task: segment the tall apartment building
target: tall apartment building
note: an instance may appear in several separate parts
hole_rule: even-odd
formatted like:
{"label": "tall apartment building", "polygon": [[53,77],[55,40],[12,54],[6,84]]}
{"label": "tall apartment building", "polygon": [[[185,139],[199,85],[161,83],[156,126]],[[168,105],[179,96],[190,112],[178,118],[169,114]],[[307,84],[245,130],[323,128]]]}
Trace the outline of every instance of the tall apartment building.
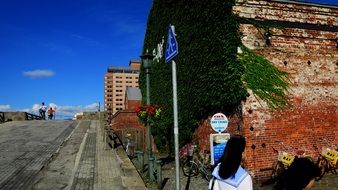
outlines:
{"label": "tall apartment building", "polygon": [[110,107],[114,115],[117,111],[125,109],[125,95],[127,87],[139,87],[138,82],[140,67],[140,60],[131,60],[129,63],[129,67],[108,67],[107,71],[104,78],[104,108],[106,112],[109,106]]}

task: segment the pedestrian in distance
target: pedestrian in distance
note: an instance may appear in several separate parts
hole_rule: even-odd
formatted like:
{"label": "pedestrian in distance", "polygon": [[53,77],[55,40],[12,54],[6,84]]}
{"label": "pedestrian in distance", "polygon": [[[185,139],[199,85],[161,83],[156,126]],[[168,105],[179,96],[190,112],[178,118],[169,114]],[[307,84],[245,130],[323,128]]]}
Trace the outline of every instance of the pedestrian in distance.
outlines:
{"label": "pedestrian in distance", "polygon": [[320,170],[319,168],[314,162],[307,158],[296,158],[285,172],[281,174],[280,179],[279,177],[275,186],[274,185],[274,190],[310,190],[314,184],[315,178],[320,176]]}
{"label": "pedestrian in distance", "polygon": [[55,112],[52,108],[51,106],[48,110],[48,119],[52,120],[54,115],[54,111]]}
{"label": "pedestrian in distance", "polygon": [[39,113],[43,120],[47,119],[46,118],[45,116],[47,115],[45,115],[47,108],[47,107],[43,101],[39,109]]}
{"label": "pedestrian in distance", "polygon": [[246,142],[244,137],[240,135],[234,135],[229,139],[227,143],[220,161],[216,166],[212,173],[213,177],[209,183],[209,190],[253,190],[252,179],[248,172],[240,165],[242,160]]}

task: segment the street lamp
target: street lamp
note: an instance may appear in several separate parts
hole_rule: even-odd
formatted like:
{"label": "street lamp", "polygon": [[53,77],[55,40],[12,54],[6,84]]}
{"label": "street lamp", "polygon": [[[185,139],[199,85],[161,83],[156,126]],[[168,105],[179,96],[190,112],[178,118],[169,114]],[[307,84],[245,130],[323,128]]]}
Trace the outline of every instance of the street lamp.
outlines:
{"label": "street lamp", "polygon": [[[150,105],[150,89],[149,70],[155,56],[147,52],[147,53],[140,56],[144,69],[145,67],[146,75],[146,98],[147,96],[146,103],[148,105]],[[151,132],[148,117],[147,120],[147,126],[146,124],[147,130],[146,143],[147,147],[148,163],[148,173],[150,178],[153,178],[153,168],[151,168],[153,165],[152,147],[151,144]]]}

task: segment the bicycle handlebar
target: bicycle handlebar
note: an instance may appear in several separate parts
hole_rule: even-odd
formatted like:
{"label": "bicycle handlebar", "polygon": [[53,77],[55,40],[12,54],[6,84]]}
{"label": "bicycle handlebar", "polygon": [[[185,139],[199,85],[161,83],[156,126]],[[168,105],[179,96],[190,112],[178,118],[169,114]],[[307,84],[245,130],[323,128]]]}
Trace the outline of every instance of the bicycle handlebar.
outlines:
{"label": "bicycle handlebar", "polygon": [[296,152],[294,148],[290,146],[286,146],[282,141],[274,141],[277,143],[281,146],[282,146],[283,149],[290,153],[294,153],[295,155],[295,151]]}

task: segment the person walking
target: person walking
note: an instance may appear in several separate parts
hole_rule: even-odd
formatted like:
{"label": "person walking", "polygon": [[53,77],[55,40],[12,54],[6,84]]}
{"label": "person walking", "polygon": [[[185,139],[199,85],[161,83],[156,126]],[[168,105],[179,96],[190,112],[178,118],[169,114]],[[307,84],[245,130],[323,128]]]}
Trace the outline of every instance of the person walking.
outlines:
{"label": "person walking", "polygon": [[220,161],[216,166],[212,173],[213,177],[209,183],[209,190],[253,190],[252,179],[248,172],[241,166],[241,163],[245,147],[246,142],[244,137],[240,135],[234,135],[229,139],[227,143]]}
{"label": "person walking", "polygon": [[321,173],[319,168],[314,162],[307,158],[296,158],[292,163],[288,169],[287,169],[284,174],[283,172],[280,178],[279,177],[275,186],[274,185],[274,190],[310,190],[315,182],[315,178],[320,176],[320,172]]}
{"label": "person walking", "polygon": [[47,109],[47,105],[46,107],[44,102],[43,101],[39,109],[40,116],[41,116],[44,121],[46,119],[45,115],[46,116],[45,114]]}
{"label": "person walking", "polygon": [[48,119],[52,120],[53,118],[54,112],[55,112],[52,108],[51,106],[48,110]]}

